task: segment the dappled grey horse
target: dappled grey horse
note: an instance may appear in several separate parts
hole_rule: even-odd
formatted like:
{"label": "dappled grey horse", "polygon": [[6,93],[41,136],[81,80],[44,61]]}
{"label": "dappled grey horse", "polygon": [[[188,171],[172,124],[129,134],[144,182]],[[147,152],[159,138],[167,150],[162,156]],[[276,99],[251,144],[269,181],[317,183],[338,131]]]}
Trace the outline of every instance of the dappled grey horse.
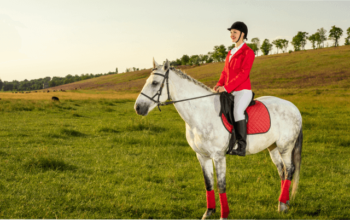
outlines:
{"label": "dappled grey horse", "polygon": [[[215,165],[221,206],[221,218],[228,218],[229,210],[226,194],[226,153],[229,143],[230,135],[222,124],[221,120],[218,116],[220,109],[219,96],[213,95],[213,91],[207,86],[176,69],[170,68],[168,60],[163,65],[159,65],[153,60],[154,68],[144,86],[134,105],[137,114],[145,116],[157,106],[166,104],[173,103],[178,112],[186,124],[186,137],[189,144],[196,154],[202,168],[207,192],[207,209],[203,216],[203,220],[215,212],[215,197],[214,190],[213,161]],[[299,177],[301,161],[302,136],[302,117],[297,107],[290,102],[276,97],[268,96],[256,98],[267,107],[270,114],[271,120],[271,126],[269,131],[263,134],[247,135],[247,142],[246,155],[250,155],[258,153],[268,148],[272,161],[276,166],[281,179],[281,192],[278,204],[278,211],[284,212],[288,210],[289,202],[289,190],[292,178],[294,178],[292,189],[292,197],[295,195],[299,181]],[[188,98],[206,96],[205,98],[189,100]],[[173,101],[165,103],[168,99]]]}

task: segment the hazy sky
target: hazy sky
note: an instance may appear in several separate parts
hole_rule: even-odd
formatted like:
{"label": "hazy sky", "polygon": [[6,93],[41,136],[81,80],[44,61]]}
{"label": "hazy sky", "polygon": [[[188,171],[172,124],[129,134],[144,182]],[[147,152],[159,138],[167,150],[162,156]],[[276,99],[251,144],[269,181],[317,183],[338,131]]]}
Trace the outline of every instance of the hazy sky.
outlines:
{"label": "hazy sky", "polygon": [[[305,31],[312,34],[322,27],[329,31],[332,25],[342,28],[344,32],[339,44],[343,45],[346,34],[346,29],[350,27],[350,1],[303,1],[281,0],[276,1],[266,0],[215,0],[211,1],[203,0],[61,0],[0,0],[0,78],[4,81],[31,79],[47,77],[72,75],[86,73],[103,73],[114,71],[117,66],[120,73],[131,67],[144,68],[150,68],[153,56],[159,64],[166,59],[173,60],[183,55],[206,54],[216,45],[224,44],[226,47],[232,44],[227,28],[235,21],[244,21],[248,27],[248,42],[254,37],[258,37],[262,41],[266,38],[271,41],[278,38],[285,38],[291,41],[298,31]],[[306,48],[311,48],[311,43],[307,43]]]}

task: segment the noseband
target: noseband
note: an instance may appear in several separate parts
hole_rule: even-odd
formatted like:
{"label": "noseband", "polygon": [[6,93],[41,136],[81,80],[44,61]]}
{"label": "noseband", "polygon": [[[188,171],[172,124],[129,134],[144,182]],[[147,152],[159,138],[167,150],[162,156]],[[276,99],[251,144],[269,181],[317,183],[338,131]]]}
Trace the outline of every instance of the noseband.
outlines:
{"label": "noseband", "polygon": [[[168,69],[164,75],[157,73],[153,73],[154,75],[158,75],[164,77],[164,78],[159,90],[157,92],[153,97],[151,97],[147,95],[142,92],[140,93],[152,101],[157,104],[159,111],[161,111],[160,106],[163,106],[176,103],[179,102],[191,100],[201,98],[215,95],[219,95],[221,93],[214,93],[209,95],[201,96],[193,98],[186,99],[174,101],[162,102],[159,101],[160,97],[162,94],[162,90],[164,86],[166,80],[167,92],[168,97],[167,100],[170,100],[169,89],[169,81],[168,83],[169,77],[169,70],[173,68],[168,68]],[[157,100],[153,99],[158,95]],[[157,68],[156,68],[152,71],[157,70]]]}

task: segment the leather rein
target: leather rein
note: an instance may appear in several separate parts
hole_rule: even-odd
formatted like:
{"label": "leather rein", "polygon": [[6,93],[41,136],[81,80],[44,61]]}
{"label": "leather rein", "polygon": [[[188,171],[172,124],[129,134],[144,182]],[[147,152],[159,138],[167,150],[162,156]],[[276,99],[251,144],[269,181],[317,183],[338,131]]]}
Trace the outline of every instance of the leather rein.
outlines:
{"label": "leather rein", "polygon": [[[215,93],[208,95],[191,98],[187,99],[172,101],[161,102],[159,101],[161,94],[162,96],[162,92],[164,85],[165,81],[166,83],[167,89],[167,93],[168,97],[167,100],[170,100],[169,89],[169,81],[168,83],[169,77],[169,70],[173,68],[168,68],[168,69],[165,74],[153,73],[154,75],[158,75],[164,77],[164,78],[159,90],[157,92],[153,97],[151,97],[147,95],[142,92],[140,93],[152,101],[157,104],[159,111],[161,111],[160,106],[165,106],[167,105],[185,101],[187,101],[202,98],[211,96],[216,95],[220,95],[220,93]],[[157,100],[153,99],[158,95]],[[153,71],[158,69],[154,68]]]}

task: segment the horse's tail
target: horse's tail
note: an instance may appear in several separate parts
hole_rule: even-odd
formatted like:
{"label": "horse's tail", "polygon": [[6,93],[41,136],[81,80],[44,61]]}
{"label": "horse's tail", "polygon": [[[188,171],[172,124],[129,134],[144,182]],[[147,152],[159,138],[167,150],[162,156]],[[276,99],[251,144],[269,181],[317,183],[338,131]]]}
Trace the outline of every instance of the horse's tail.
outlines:
{"label": "horse's tail", "polygon": [[294,198],[297,191],[300,175],[301,156],[302,149],[303,135],[302,129],[301,127],[299,135],[296,141],[295,145],[293,149],[292,155],[292,159],[295,169],[294,175],[293,178],[292,197],[293,198]]}

